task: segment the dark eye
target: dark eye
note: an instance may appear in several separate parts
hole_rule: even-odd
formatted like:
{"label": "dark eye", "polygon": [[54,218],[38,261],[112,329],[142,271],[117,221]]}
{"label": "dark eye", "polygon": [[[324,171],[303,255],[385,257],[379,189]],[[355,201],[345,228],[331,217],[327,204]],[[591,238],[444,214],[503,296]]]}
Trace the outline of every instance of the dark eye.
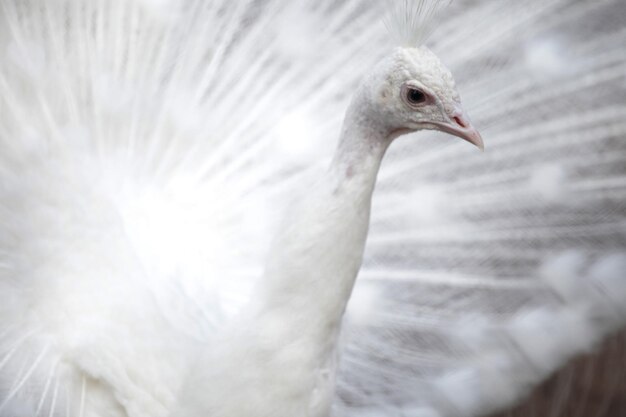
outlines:
{"label": "dark eye", "polygon": [[409,87],[408,89],[407,87],[406,97],[409,103],[412,104],[420,104],[426,101],[426,95],[421,91],[415,88],[411,87]]}

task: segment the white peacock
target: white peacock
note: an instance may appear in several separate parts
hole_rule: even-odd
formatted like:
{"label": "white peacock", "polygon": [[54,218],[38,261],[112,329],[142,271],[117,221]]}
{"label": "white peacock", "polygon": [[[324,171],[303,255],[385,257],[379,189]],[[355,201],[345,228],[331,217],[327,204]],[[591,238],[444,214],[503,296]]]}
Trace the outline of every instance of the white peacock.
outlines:
{"label": "white peacock", "polygon": [[[507,407],[573,355],[586,351],[624,322],[626,256],[624,147],[624,31],[618,23],[625,6],[618,0],[596,3],[565,0],[496,3],[461,1],[440,12],[442,2],[397,0],[385,4],[389,16],[383,25],[380,6],[356,0],[333,2],[162,0],[4,0],[0,1],[0,415],[6,417],[60,416],[93,417],[468,416]],[[464,111],[451,73],[423,43],[437,25],[428,43],[453,69],[467,106],[488,140],[488,152],[480,153],[433,131],[455,135],[482,148],[482,139]],[[372,224],[366,249],[371,202]],[[584,17],[588,26],[571,25]]]}

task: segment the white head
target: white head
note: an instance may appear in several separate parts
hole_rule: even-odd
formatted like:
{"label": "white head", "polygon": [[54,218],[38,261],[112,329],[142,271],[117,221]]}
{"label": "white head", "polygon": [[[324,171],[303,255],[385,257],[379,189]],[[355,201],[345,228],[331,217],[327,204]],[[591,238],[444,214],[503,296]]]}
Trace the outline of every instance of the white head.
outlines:
{"label": "white head", "polygon": [[384,131],[385,136],[393,138],[403,134],[421,130],[438,130],[460,137],[483,149],[483,144],[481,136],[471,123],[463,108],[451,73],[428,48],[397,47],[392,54],[376,66],[366,79],[359,91],[360,102],[365,108],[361,109],[369,121],[369,125],[375,125],[376,129]]}

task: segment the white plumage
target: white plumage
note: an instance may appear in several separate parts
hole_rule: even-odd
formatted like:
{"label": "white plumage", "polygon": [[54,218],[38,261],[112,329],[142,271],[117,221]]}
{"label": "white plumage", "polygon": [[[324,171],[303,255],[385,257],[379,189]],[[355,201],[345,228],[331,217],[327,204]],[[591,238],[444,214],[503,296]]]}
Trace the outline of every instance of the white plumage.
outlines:
{"label": "white plumage", "polygon": [[[484,155],[443,135],[423,132],[396,140],[382,165],[373,200],[371,229],[363,265],[343,321],[342,315],[360,265],[369,217],[369,198],[386,145],[378,148],[374,132],[422,129],[453,115],[463,118],[453,80],[428,49],[393,49],[384,25],[410,44],[431,32],[423,17],[438,9],[438,2],[397,2],[383,25],[381,7],[356,0],[338,2],[111,0],[0,0],[0,416],[6,417],[61,416],[81,417],[390,416],[434,417],[475,415],[506,407],[574,355],[586,351],[624,323],[626,223],[623,207],[625,186],[624,111],[626,67],[622,49],[626,35],[618,17],[626,11],[618,0],[596,3],[557,0],[527,4],[459,1],[441,13],[428,45],[452,68],[466,107],[488,142]],[[409,112],[401,98],[406,78],[440,98],[440,105]]]}

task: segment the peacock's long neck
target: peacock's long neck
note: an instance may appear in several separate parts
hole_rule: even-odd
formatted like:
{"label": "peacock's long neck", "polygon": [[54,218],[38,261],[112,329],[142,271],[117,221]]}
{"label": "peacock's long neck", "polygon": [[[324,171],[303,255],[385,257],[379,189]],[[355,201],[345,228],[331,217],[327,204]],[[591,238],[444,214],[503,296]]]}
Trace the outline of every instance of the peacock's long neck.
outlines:
{"label": "peacock's long neck", "polygon": [[369,224],[371,199],[381,161],[390,141],[385,132],[375,128],[375,123],[368,119],[357,97],[350,107],[347,113],[338,147],[329,169],[311,189],[306,190],[304,197],[291,208],[270,252],[263,281],[259,288],[259,321],[278,333],[277,338],[286,344],[302,342],[314,350],[317,343],[321,349],[332,348],[361,263]]}

